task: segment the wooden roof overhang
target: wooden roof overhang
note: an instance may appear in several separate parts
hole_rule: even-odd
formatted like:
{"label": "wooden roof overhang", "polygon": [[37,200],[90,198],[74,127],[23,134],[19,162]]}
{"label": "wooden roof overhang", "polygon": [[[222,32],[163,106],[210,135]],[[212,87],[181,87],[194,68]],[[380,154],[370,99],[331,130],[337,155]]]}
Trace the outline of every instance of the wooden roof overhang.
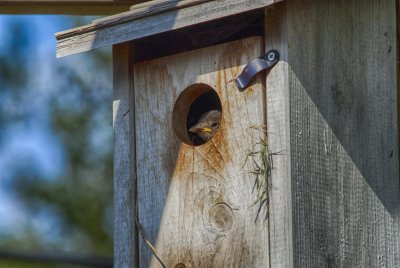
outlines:
{"label": "wooden roof overhang", "polygon": [[128,10],[130,6],[146,1],[144,0],[0,0],[0,14],[60,14],[83,15],[109,15],[114,14]]}
{"label": "wooden roof overhang", "polygon": [[57,57],[61,57],[91,50],[97,48],[109,46],[129,41],[137,40],[169,32],[185,29],[223,19],[233,15],[260,10],[283,0],[184,0],[180,1],[176,0],[156,0],[132,6],[130,11],[107,17],[95,20],[91,24],[61,32],[56,33],[57,45]]}

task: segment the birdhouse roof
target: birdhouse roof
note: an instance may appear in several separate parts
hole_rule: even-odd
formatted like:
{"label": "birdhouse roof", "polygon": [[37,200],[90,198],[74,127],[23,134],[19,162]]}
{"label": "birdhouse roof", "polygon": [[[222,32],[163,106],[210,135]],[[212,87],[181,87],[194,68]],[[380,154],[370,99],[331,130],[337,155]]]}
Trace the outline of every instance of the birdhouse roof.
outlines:
{"label": "birdhouse roof", "polygon": [[61,57],[91,50],[97,48],[103,47],[134,40],[166,32],[180,29],[212,21],[229,16],[266,7],[282,0],[155,0],[132,6],[130,10],[119,14],[95,20],[90,24],[80,27],[56,33],[57,45],[57,57]]}
{"label": "birdhouse roof", "polygon": [[0,14],[61,14],[84,15],[110,15],[125,11],[131,6],[140,2],[144,2],[144,0],[0,0]]}

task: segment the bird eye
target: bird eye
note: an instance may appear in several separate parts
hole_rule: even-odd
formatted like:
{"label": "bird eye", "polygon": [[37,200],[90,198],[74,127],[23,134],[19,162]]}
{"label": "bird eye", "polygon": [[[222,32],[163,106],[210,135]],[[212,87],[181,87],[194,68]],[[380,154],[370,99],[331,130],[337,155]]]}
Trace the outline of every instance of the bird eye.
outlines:
{"label": "bird eye", "polygon": [[211,124],[211,127],[215,128],[219,126],[219,123],[215,122]]}

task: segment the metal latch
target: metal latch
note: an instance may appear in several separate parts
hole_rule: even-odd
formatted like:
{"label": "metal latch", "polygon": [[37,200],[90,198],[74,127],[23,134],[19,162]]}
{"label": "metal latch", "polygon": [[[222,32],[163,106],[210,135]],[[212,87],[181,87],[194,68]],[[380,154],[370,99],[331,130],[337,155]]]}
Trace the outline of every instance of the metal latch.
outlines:
{"label": "metal latch", "polygon": [[236,85],[240,91],[244,91],[249,85],[250,83],[257,74],[262,71],[268,69],[272,68],[279,60],[279,52],[276,50],[269,50],[264,56],[260,57],[254,59],[248,63],[240,74],[235,80]]}

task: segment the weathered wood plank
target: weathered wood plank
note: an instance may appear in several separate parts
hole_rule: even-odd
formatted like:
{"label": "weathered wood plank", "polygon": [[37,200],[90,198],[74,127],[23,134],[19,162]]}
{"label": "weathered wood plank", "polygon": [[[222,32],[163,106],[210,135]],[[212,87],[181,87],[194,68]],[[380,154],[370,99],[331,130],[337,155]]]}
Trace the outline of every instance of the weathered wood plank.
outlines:
{"label": "weathered wood plank", "polygon": [[172,30],[179,29],[193,25],[215,20],[220,18],[265,7],[281,0],[255,0],[251,1],[243,0],[218,0],[187,7],[179,10],[174,10],[152,16],[142,18],[138,18],[127,22],[122,18],[136,12],[134,10],[126,13],[120,19],[124,22],[119,24],[113,21],[110,25],[106,24],[99,26],[92,24],[56,34],[58,40],[57,45],[57,57],[65,56],[98,48],[141,38]]}
{"label": "weathered wood plank", "polygon": [[215,21],[186,28],[137,40],[133,41],[135,50],[134,61],[137,62],[158,58],[165,56],[176,54],[201,48],[233,41],[253,36],[263,36],[265,27],[264,22],[264,10],[256,10],[254,11],[235,15],[220,19]]}
{"label": "weathered wood plank", "polygon": [[134,5],[136,3],[143,2],[140,0],[77,0],[61,0],[63,1],[55,0],[2,0],[0,3],[0,14],[60,14],[83,15],[109,15],[114,14],[128,10],[130,6]]}
{"label": "weathered wood plank", "polygon": [[292,182],[294,267],[400,267],[399,171],[396,66],[396,2],[384,0],[376,1],[361,0],[339,1],[295,0],[288,2],[288,62],[290,67],[289,78],[291,178]]}
{"label": "weathered wood plank", "polygon": [[113,46],[113,118],[114,140],[114,215],[115,219],[114,224],[114,267],[138,267],[137,256],[138,245],[137,242],[137,232],[135,222],[136,189],[135,172],[135,151],[134,144],[135,138],[134,127],[134,103],[133,98],[132,55],[131,46],[127,43]]}
{"label": "weathered wood plank", "polygon": [[[255,178],[249,163],[243,167],[248,150],[255,149],[256,137],[262,133],[251,129],[250,126],[261,126],[265,124],[264,98],[265,87],[263,79],[256,80],[254,84],[244,92],[239,92],[232,80],[252,58],[263,55],[263,37],[254,37],[225,44],[166,57],[134,65],[136,112],[137,166],[140,220],[147,237],[156,247],[156,251],[167,267],[269,267],[268,240],[268,222],[261,220],[254,222],[257,215],[257,206],[251,206],[255,199],[255,194],[252,190]],[[171,119],[174,103],[180,93],[192,83],[204,83],[214,88],[221,99],[223,115],[221,126],[215,137],[206,144],[195,147],[184,144],[176,138],[171,123]],[[157,262],[144,243],[140,242],[140,267],[158,267]]]}
{"label": "weathered wood plank", "polygon": [[144,8],[148,8],[152,6],[156,5],[158,10],[168,9],[171,7],[178,7],[183,5],[183,7],[187,6],[188,5],[194,5],[203,2],[212,1],[216,1],[214,0],[155,0],[144,3],[138,4],[131,6],[130,10],[138,10]]}
{"label": "weathered wood plank", "polygon": [[6,4],[8,5],[21,3],[25,4],[29,3],[36,4],[42,4],[46,3],[57,4],[76,3],[84,5],[86,4],[90,4],[113,3],[132,3],[136,1],[134,0],[85,0],[2,0],[1,2],[2,4]]}
{"label": "weathered wood plank", "polygon": [[290,119],[289,86],[289,69],[287,61],[288,54],[286,2],[265,10],[265,50],[276,49],[280,52],[280,62],[271,70],[266,79],[267,97],[266,101],[267,105],[267,115],[268,145],[270,153],[279,153],[273,157],[273,167],[271,175],[271,184],[269,218],[270,228],[270,257],[271,267],[293,267],[292,230],[292,203],[291,180],[291,166],[290,159],[291,155],[290,138]]}
{"label": "weathered wood plank", "polygon": [[104,18],[101,18],[93,21],[94,27],[100,27],[103,25],[108,25],[119,24],[140,18],[160,14],[169,11],[181,9],[207,2],[216,1],[214,0],[172,0],[168,1],[162,0],[156,0],[148,2],[138,5],[133,5],[130,9],[131,11]]}
{"label": "weathered wood plank", "polygon": [[[399,59],[400,55],[400,9],[400,0],[396,0],[396,9],[397,33],[396,39],[397,59],[398,57],[397,64],[397,103],[399,106],[400,100],[400,63]],[[397,116],[398,120],[398,128],[400,131],[400,109],[398,106],[397,112],[398,112]],[[400,135],[398,138],[399,152],[400,154]]]}

